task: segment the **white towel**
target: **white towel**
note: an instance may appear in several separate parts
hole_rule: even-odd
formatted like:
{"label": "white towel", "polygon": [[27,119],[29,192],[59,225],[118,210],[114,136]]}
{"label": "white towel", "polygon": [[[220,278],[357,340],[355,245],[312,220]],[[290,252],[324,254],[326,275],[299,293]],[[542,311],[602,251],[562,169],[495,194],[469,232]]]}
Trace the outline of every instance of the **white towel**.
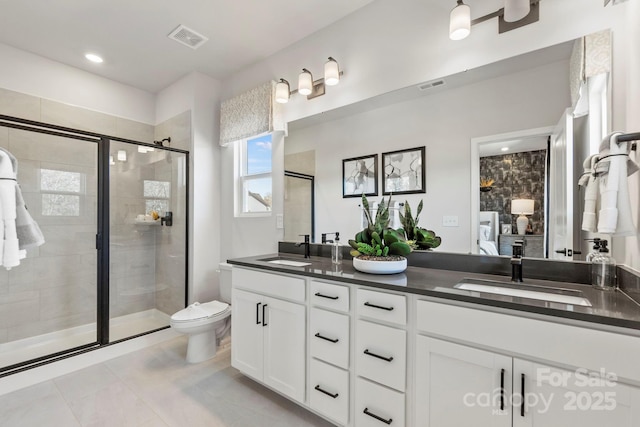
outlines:
{"label": "white towel", "polygon": [[596,154],[587,158],[583,163],[584,173],[579,181],[579,185],[585,187],[585,201],[582,224],[582,230],[593,232],[596,232],[597,218],[596,219],[598,192],[598,178],[595,173],[595,166],[600,156]]}
{"label": "white towel", "polygon": [[598,227],[598,232],[604,234],[612,234],[623,236],[637,234],[633,223],[627,178],[628,174],[628,163],[629,159],[627,149],[629,143],[625,142],[618,144],[617,137],[622,134],[616,131],[604,139],[600,147],[600,160],[597,167],[598,173],[600,174],[599,185],[601,200],[601,208],[599,212]]}
{"label": "white towel", "polygon": [[20,264],[20,260],[26,256],[26,251],[19,251],[19,244],[17,236],[16,223],[16,177],[10,157],[4,151],[0,151],[0,209],[2,212],[2,222],[4,230],[3,251],[2,264],[5,268],[10,269]]}

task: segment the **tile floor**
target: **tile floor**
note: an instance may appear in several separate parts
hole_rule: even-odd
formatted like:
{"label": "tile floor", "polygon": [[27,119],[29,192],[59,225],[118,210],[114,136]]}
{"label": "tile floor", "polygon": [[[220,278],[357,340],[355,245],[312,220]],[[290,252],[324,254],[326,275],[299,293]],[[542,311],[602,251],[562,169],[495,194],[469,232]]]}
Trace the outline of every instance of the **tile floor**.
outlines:
{"label": "tile floor", "polygon": [[228,347],[218,352],[216,357],[203,363],[191,365],[185,362],[186,337],[182,336],[164,342],[0,397],[0,427],[128,426],[154,427],[158,426],[197,427],[249,426],[276,427],[331,426],[331,424],[244,376],[230,366],[230,351]]}

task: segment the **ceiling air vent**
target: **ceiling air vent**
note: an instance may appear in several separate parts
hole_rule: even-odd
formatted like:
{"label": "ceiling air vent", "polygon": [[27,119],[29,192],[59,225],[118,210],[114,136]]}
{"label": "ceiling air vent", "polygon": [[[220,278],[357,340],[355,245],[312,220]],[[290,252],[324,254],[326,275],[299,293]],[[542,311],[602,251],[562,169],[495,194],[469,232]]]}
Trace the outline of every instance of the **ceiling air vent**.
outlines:
{"label": "ceiling air vent", "polygon": [[445,81],[440,79],[441,80],[436,80],[424,83],[419,85],[418,89],[422,91],[433,88],[445,85]]}
{"label": "ceiling air vent", "polygon": [[183,25],[179,25],[178,27],[171,32],[168,36],[169,38],[189,47],[193,49],[196,49],[206,42],[208,38]]}

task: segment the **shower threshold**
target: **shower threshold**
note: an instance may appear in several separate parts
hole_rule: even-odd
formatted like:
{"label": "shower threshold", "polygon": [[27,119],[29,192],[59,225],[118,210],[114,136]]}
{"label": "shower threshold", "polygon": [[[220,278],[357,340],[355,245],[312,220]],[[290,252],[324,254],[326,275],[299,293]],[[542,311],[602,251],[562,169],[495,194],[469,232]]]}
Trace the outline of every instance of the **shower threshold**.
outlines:
{"label": "shower threshold", "polygon": [[[0,344],[0,368],[10,366],[27,361],[43,357],[90,344],[96,342],[96,324],[92,323],[63,330]],[[110,341],[113,342],[165,327],[169,325],[170,316],[156,309],[152,309],[110,319]]]}

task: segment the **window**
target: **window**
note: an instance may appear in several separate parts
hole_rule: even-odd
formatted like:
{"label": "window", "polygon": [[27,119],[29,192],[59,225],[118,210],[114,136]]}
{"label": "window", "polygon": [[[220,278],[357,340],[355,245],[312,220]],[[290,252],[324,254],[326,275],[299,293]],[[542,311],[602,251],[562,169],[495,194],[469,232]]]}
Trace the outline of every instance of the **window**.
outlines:
{"label": "window", "polygon": [[236,152],[238,160],[238,185],[237,210],[240,215],[245,214],[266,213],[271,211],[272,207],[272,136],[270,134],[243,141]]}
{"label": "window", "polygon": [[57,170],[41,169],[40,174],[40,185],[42,206],[41,211],[43,216],[80,216],[80,207],[81,203],[80,196],[84,194],[84,174],[77,172],[72,172]]}
{"label": "window", "polygon": [[171,183],[167,181],[143,180],[143,195],[145,199],[145,213],[149,214],[154,211],[163,216],[169,210],[169,201],[171,193]]}

